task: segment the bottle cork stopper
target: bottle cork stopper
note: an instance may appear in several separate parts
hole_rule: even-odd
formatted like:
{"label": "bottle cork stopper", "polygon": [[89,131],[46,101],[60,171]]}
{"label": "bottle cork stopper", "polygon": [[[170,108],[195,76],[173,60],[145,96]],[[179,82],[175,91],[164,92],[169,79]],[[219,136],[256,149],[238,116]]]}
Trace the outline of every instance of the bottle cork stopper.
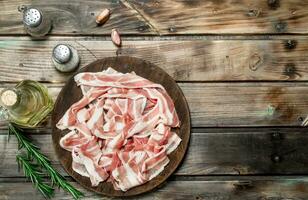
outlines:
{"label": "bottle cork stopper", "polygon": [[11,90],[8,90],[4,91],[1,95],[1,102],[6,106],[13,106],[17,101],[17,95],[15,91]]}

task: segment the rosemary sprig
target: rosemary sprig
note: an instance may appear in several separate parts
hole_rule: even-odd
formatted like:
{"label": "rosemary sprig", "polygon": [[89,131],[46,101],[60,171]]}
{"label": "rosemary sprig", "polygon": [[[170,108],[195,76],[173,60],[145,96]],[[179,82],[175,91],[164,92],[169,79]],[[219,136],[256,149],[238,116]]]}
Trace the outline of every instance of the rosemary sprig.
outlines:
{"label": "rosemary sprig", "polygon": [[45,169],[47,174],[51,177],[52,185],[56,185],[61,188],[68,192],[72,195],[74,199],[77,199],[83,196],[84,196],[83,193],[76,189],[70,184],[66,181],[64,177],[57,172],[51,165],[50,161],[46,156],[41,153],[39,147],[38,147],[32,143],[31,142],[28,137],[26,137],[24,133],[23,135],[23,130],[17,127],[12,124],[9,124],[9,130],[10,134],[14,134],[16,137],[18,141],[18,145],[19,149],[23,148],[27,149],[28,157],[35,160],[41,167]]}
{"label": "rosemary sprig", "polygon": [[55,170],[51,165],[49,160],[46,160],[46,157],[37,156],[37,162],[45,168],[47,172],[51,179],[52,183],[65,190],[70,193],[75,198],[73,199],[77,199],[83,196],[83,193],[76,189],[70,184],[66,181],[64,177]]}
{"label": "rosemary sprig", "polygon": [[16,158],[18,165],[21,166],[26,177],[30,179],[36,188],[42,193],[45,198],[50,198],[52,197],[54,193],[54,189],[49,185],[45,183],[42,181],[43,177],[43,174],[39,169],[38,165],[33,164],[26,156],[22,155],[17,155]]}

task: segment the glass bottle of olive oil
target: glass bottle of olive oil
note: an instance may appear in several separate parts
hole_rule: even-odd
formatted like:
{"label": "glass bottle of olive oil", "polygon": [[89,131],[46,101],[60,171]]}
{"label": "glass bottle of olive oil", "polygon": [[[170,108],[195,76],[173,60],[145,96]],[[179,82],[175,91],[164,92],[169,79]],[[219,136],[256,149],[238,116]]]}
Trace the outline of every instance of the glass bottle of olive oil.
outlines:
{"label": "glass bottle of olive oil", "polygon": [[24,80],[19,83],[14,87],[5,89],[0,92],[0,106],[2,106],[2,119],[5,114],[7,119],[7,120],[21,126],[26,127],[34,127],[38,125],[48,114],[53,108],[53,102],[51,98],[48,94],[47,88],[41,84],[35,81],[29,80]]}

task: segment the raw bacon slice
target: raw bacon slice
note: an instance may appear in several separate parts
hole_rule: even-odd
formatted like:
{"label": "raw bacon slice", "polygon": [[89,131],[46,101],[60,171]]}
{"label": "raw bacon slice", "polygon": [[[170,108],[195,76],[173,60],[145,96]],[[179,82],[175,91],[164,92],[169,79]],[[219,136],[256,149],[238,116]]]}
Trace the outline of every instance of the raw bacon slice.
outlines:
{"label": "raw bacon slice", "polygon": [[109,67],[107,70],[96,73],[87,72],[78,74],[74,77],[76,83],[81,89],[83,96],[80,100],[71,106],[57,124],[57,127],[62,130],[67,129],[71,130],[60,141],[60,146],[65,149],[72,152],[72,167],[74,171],[83,176],[89,177],[93,187],[96,186],[101,182],[107,180],[112,183],[116,190],[126,191],[133,187],[143,184],[152,179],[162,172],[169,161],[168,155],[175,150],[182,140],[171,128],[179,127],[180,123],[172,100],[164,88],[160,85],[138,76],[134,72],[123,74]]}
{"label": "raw bacon slice", "polygon": [[181,140],[178,135],[174,132],[171,131],[170,127],[166,126],[162,124],[159,124],[150,136],[148,144],[154,146],[164,146],[166,149],[167,154],[169,154],[176,149],[179,144],[181,141]]}
{"label": "raw bacon slice", "polygon": [[[95,138],[87,143],[73,149],[73,153],[75,158],[78,157],[78,162],[75,162],[79,164],[77,173],[78,172],[82,171],[83,174],[87,174],[90,178],[92,185],[92,186],[96,186],[101,182],[105,180],[109,177],[109,175],[103,167],[98,164],[100,159],[102,155],[102,153],[96,140]],[[76,168],[76,163],[75,166]]]}
{"label": "raw bacon slice", "polygon": [[69,151],[72,151],[73,148],[77,146],[79,146],[89,141],[88,140],[83,134],[78,133],[78,131],[72,130],[63,137],[60,140],[60,146],[65,149]]}

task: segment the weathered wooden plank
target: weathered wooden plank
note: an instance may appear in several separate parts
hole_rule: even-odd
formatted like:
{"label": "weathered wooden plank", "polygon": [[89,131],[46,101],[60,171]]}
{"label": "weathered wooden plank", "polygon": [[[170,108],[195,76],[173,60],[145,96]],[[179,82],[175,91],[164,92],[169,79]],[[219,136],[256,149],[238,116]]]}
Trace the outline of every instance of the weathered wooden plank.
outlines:
{"label": "weathered wooden plank", "polygon": [[[32,5],[45,10],[50,15],[54,22],[54,27],[51,34],[76,35],[110,34],[111,28],[116,27],[121,29],[122,34],[157,34],[161,35],[172,34],[242,34],[246,33],[251,34],[299,33],[300,34],[306,34],[308,29],[306,23],[308,16],[307,6],[308,2],[299,0],[287,1],[272,1],[234,0],[212,1],[192,0],[129,0],[107,1],[84,1],[78,0],[71,2],[56,0],[43,2],[38,0],[6,0],[1,2],[2,11],[0,15],[0,34],[24,34],[21,19],[21,14],[17,12],[18,5]],[[106,7],[111,8],[113,12],[112,17],[104,27],[97,27],[95,23],[95,17],[101,9]]]}
{"label": "weathered wooden plank", "polygon": [[81,38],[74,40],[61,37],[57,40],[41,41],[33,41],[25,38],[8,40],[9,39],[0,40],[0,81],[8,81],[12,82],[24,79],[32,79],[40,81],[61,82],[65,81],[70,74],[64,74],[57,71],[52,64],[51,57],[52,48],[59,43],[67,43],[77,48],[81,58],[81,67],[99,58],[120,55],[126,55],[138,57],[149,61],[156,64],[161,67],[177,81],[269,81],[292,80],[308,81],[308,59],[307,55],[308,51],[308,40],[265,40],[238,40],[234,41],[226,40],[221,40],[169,41],[131,41],[133,40],[124,41],[122,48],[118,49],[109,41]]}
{"label": "weathered wooden plank", "polygon": [[[245,83],[235,83],[231,84],[227,83],[178,83],[184,93],[190,108],[192,127],[236,127],[241,126],[245,127],[254,126],[300,126],[303,119],[308,115],[308,95],[307,91],[308,83],[294,83],[290,82],[276,83],[259,83],[249,82]],[[61,88],[52,84],[46,84],[50,87],[49,90],[55,100]],[[12,86],[12,84],[2,85],[0,89],[6,86]]]}
{"label": "weathered wooden plank", "polygon": [[211,1],[198,0],[128,0],[133,8],[135,9],[145,18],[158,30],[160,34],[248,34],[294,33],[307,33],[307,25],[308,13],[307,9],[308,1],[297,0],[287,1],[278,1],[280,0],[268,1],[240,0],[209,0]]}
{"label": "weathered wooden plank", "polygon": [[[308,162],[307,156],[308,152],[306,145],[308,141],[307,129],[266,129],[262,128],[256,129],[246,129],[194,129],[191,139],[189,149],[183,163],[177,171],[175,175],[220,175],[225,174],[238,175],[261,174],[308,174],[307,166]],[[3,134],[0,137],[0,177],[19,177],[23,174],[18,171],[15,157],[17,152],[17,141],[13,135],[8,143],[7,136]],[[52,161],[54,165],[63,175],[67,175],[63,170],[55,154],[52,144],[50,134],[31,134],[34,141]]]}
{"label": "weathered wooden plank", "polygon": [[182,83],[180,85],[184,93],[189,105],[191,113],[191,117],[193,126],[213,126],[217,127],[228,126],[297,126],[301,124],[302,119],[307,115],[308,111],[307,107],[308,103],[307,92],[306,93],[307,87],[306,83],[299,84],[293,83],[235,83],[231,84],[227,83],[217,83],[213,84],[209,83],[192,83],[188,84]]}
{"label": "weathered wooden plank", "polygon": [[[100,34],[110,35],[111,29],[114,28],[118,28],[121,33],[130,34],[149,34],[154,33],[150,26],[148,24],[136,11],[132,10],[119,1],[112,1],[104,0],[106,1],[96,0],[88,1],[78,0],[72,1],[52,0],[48,1],[32,0],[2,0],[0,3],[2,9],[0,13],[0,35],[4,35],[25,34],[22,22],[22,14],[18,12],[18,7],[23,5],[36,7],[44,11],[53,22],[53,26],[51,34],[72,35],[95,35],[93,34],[102,35]],[[101,26],[97,26],[95,22],[95,18],[104,8],[108,8],[112,10],[112,14],[108,22]]]}
{"label": "weathered wooden plank", "polygon": [[[226,200],[234,199],[241,200],[274,200],[278,199],[299,200],[304,200],[308,198],[307,192],[308,182],[308,177],[302,177],[246,177],[246,180],[239,179],[238,177],[225,178],[225,177],[220,178],[214,177],[219,180],[207,180],[212,178],[203,177],[203,180],[192,180],[188,181],[184,180],[174,180],[168,181],[162,186],[156,190],[149,193],[134,197],[134,199],[172,199],[187,200],[185,199]],[[7,182],[1,182],[0,187],[0,199],[16,200],[31,199],[44,199],[32,186],[30,182],[12,182],[14,179]],[[89,199],[111,199],[103,196],[99,196],[92,192],[86,190],[76,183],[74,182],[70,182],[76,187],[86,194],[84,200]],[[61,190],[56,190],[54,199],[73,199],[70,195]]]}

